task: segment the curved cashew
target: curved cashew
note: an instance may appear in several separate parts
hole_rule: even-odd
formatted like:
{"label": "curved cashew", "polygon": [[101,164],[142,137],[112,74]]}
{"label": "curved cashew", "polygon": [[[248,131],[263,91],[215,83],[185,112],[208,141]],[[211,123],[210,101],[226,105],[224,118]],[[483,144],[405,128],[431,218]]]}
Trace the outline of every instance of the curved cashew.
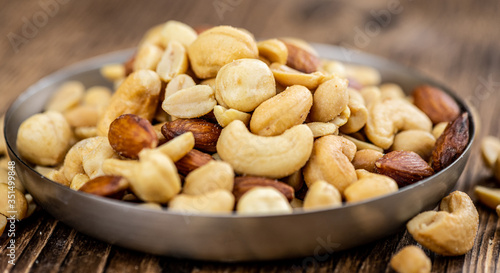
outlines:
{"label": "curved cashew", "polygon": [[[307,117],[313,103],[313,97],[311,93],[307,88],[298,85],[294,85],[277,95],[265,101],[256,108],[250,120],[250,128],[252,133],[264,136],[272,136],[279,135],[294,126],[303,123]],[[293,112],[289,110],[293,108]]]}
{"label": "curved cashew", "polygon": [[405,100],[399,99],[394,99],[376,103],[370,106],[368,120],[365,127],[365,132],[370,141],[376,145],[384,149],[388,149],[393,143],[395,134],[399,131],[403,131],[413,129],[430,132],[432,128],[432,122],[424,113],[415,106]]}
{"label": "curved cashew", "polygon": [[356,146],[350,141],[342,137],[333,135],[329,135],[320,138],[315,141],[311,157],[303,170],[304,178],[307,185],[310,186],[315,182],[319,180],[323,180],[331,184],[337,188],[342,195],[344,191],[350,184],[356,181],[356,173],[354,167],[351,162],[356,152]]}
{"label": "curved cashew", "polygon": [[223,129],[217,144],[217,150],[220,157],[225,161],[232,165],[236,172],[249,175],[262,176],[277,178],[288,176],[301,168],[307,161],[311,153],[313,144],[313,135],[310,129],[305,125],[297,125],[286,131],[282,135],[271,137],[258,136],[250,133],[242,121],[236,120]]}
{"label": "curved cashew", "polygon": [[106,175],[124,176],[130,183],[131,189],[136,196],[142,200],[148,202],[166,203],[181,191],[181,182],[175,166],[171,159],[160,151],[151,150],[150,152],[141,154],[140,161],[126,161],[115,159],[108,159],[103,162],[103,169]]}
{"label": "curved cashew", "polygon": [[465,193],[456,190],[442,200],[440,206],[440,211],[429,211],[421,213],[407,223],[407,229],[416,241],[427,248],[439,254],[448,256],[463,255],[473,248],[479,222],[478,213],[470,197]]}
{"label": "curved cashew", "polygon": [[64,159],[63,172],[67,181],[71,182],[77,174],[87,174],[91,179],[103,174],[102,169],[102,164],[104,160],[114,157],[115,155],[114,151],[110,145],[108,139],[105,137],[93,137],[80,141],[71,148]]}

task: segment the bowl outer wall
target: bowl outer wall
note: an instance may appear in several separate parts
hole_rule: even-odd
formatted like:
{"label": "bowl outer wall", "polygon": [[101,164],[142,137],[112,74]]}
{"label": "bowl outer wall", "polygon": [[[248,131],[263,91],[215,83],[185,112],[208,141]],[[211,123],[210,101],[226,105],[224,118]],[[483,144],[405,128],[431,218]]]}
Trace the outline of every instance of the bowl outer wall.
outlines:
{"label": "bowl outer wall", "polygon": [[[88,87],[95,85],[111,85],[99,75],[99,69],[103,64],[124,62],[134,51],[126,50],[97,57],[69,67],[46,77],[32,86],[12,104],[6,115],[5,130],[9,155],[16,163],[16,171],[23,184],[40,205],[57,219],[73,227],[80,232],[109,243],[135,250],[174,257],[227,262],[282,259],[311,256],[316,259],[322,259],[322,255],[364,244],[394,233],[403,227],[407,221],[421,211],[431,209],[448,193],[452,190],[465,167],[470,152],[474,134],[473,118],[470,119],[470,141],[464,153],[453,163],[444,170],[429,178],[404,188],[394,194],[337,208],[307,212],[299,211],[289,215],[252,216],[183,214],[142,208],[137,205],[95,196],[75,191],[51,181],[34,171],[31,165],[21,160],[15,147],[17,132],[22,121],[43,110],[43,106],[57,87],[67,80],[80,80]],[[397,82],[409,91],[418,84],[426,83],[439,86],[456,99],[462,109],[472,115],[466,104],[446,87],[424,77],[405,67],[378,57],[329,45],[315,44],[315,48],[323,58],[363,64],[375,67],[381,71],[384,82]]]}

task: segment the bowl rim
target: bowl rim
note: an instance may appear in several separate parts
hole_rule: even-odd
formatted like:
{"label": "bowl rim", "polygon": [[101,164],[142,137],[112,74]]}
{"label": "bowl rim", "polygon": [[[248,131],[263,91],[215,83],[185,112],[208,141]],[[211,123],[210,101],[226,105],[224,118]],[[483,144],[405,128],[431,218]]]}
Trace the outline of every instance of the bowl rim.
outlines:
{"label": "bowl rim", "polygon": [[[287,217],[296,215],[313,214],[322,213],[326,211],[334,211],[374,203],[386,198],[398,195],[415,188],[424,186],[435,177],[444,173],[464,157],[472,147],[476,135],[475,124],[475,117],[468,102],[459,97],[454,91],[440,82],[425,75],[414,69],[394,61],[369,53],[356,50],[348,49],[357,54],[387,65],[396,66],[406,74],[425,80],[425,83],[437,86],[454,99],[458,103],[461,110],[467,112],[469,117],[469,140],[467,146],[460,156],[444,169],[428,177],[417,182],[399,189],[395,192],[372,198],[351,203],[343,201],[341,206],[329,208],[321,208],[313,210],[294,209],[291,214],[242,215],[238,214],[234,211],[230,213],[209,213],[177,212],[162,208],[162,210],[154,210],[142,207],[135,203],[112,199],[74,190],[68,187],[51,180],[38,172],[28,163],[23,160],[21,156],[16,153],[7,137],[7,124],[13,113],[19,105],[44,88],[56,82],[64,81],[65,78],[102,67],[101,62],[105,59],[114,59],[132,55],[136,48],[131,48],[103,54],[71,64],[44,77],[30,86],[17,97],[10,105],[5,115],[5,119],[3,131],[7,149],[20,162],[32,172],[38,175],[46,183],[52,183],[59,187],[70,194],[76,194],[83,198],[89,198],[94,201],[113,206],[121,206],[129,209],[138,210],[144,213],[152,213],[158,215],[175,215],[185,217],[216,218],[228,218],[232,219],[253,218],[272,218]],[[310,44],[315,48],[334,48],[337,50],[345,50],[345,48],[335,45],[315,43]],[[343,62],[354,64],[363,64],[359,62]]]}

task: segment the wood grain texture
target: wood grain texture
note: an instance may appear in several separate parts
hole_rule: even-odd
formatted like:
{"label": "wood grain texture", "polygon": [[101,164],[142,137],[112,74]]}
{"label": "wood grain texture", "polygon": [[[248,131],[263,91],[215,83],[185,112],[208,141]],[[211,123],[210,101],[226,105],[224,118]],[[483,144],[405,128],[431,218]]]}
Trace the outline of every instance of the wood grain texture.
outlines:
{"label": "wood grain texture", "polygon": [[[448,85],[476,108],[481,118],[481,124],[477,140],[486,135],[500,136],[500,129],[497,111],[500,100],[500,2],[492,0],[480,1],[468,0],[452,1],[412,0],[342,1],[215,0],[211,1],[180,0],[162,1],[84,1],[60,0],[16,1],[0,0],[0,61],[0,112],[5,111],[10,103],[29,86],[50,73],[79,61],[98,55],[135,46],[149,27],[171,19],[182,21],[193,26],[226,24],[246,28],[260,38],[294,36],[311,41],[341,45],[351,49],[365,51],[399,62]],[[176,259],[145,254],[106,244],[81,234],[42,211],[19,224],[16,248],[19,257],[15,266],[9,265],[5,256],[7,243],[5,234],[0,242],[0,272],[394,272],[387,266],[391,256],[405,246],[416,243],[405,230],[371,244],[326,256],[320,261],[309,259],[234,264],[212,263]],[[433,263],[432,272],[500,272],[500,234],[498,217],[490,210],[479,204],[480,226],[474,248],[466,255],[455,257],[444,257],[425,250]],[[492,185],[491,174],[484,167],[479,154],[479,141],[475,142],[473,154],[456,188],[473,195],[472,190],[475,184]],[[22,38],[13,43],[8,39],[16,35]],[[29,30],[26,21],[37,25]]]}

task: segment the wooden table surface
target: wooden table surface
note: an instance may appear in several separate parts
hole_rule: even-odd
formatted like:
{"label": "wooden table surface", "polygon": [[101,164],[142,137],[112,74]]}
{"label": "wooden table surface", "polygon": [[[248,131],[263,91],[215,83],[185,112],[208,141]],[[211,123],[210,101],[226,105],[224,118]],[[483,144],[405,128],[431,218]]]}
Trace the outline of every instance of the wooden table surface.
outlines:
{"label": "wooden table surface", "polygon": [[[21,1],[0,0],[0,111],[5,111],[10,103],[24,90],[42,77],[78,61],[119,49],[134,47],[148,27],[172,19],[182,21],[191,25],[231,25],[246,28],[260,38],[284,36],[296,36],[310,41],[340,45],[382,56],[411,67],[446,84],[478,108],[482,125],[470,159],[457,187],[473,196],[472,187],[479,183],[492,183],[490,172],[483,166],[479,151],[479,140],[486,135],[500,136],[500,122],[495,112],[500,101],[500,2],[495,0],[479,1],[413,1],[409,0],[369,1],[285,1],[272,0],[252,1],[246,0],[176,1],[81,1],[59,0]],[[106,244],[79,233],[41,211],[20,223],[16,248],[19,255],[15,267],[7,263],[5,234],[0,242],[0,271],[8,272],[232,272],[391,272],[388,263],[392,255],[404,246],[416,243],[409,234],[405,231],[358,248],[333,254],[327,261],[317,263],[316,267],[303,267],[303,259],[269,262],[258,262],[239,264],[210,263],[149,255]],[[432,272],[500,272],[500,237],[498,217],[490,210],[477,203],[480,219],[480,225],[474,248],[464,256],[444,257],[425,250],[432,260]]]}

